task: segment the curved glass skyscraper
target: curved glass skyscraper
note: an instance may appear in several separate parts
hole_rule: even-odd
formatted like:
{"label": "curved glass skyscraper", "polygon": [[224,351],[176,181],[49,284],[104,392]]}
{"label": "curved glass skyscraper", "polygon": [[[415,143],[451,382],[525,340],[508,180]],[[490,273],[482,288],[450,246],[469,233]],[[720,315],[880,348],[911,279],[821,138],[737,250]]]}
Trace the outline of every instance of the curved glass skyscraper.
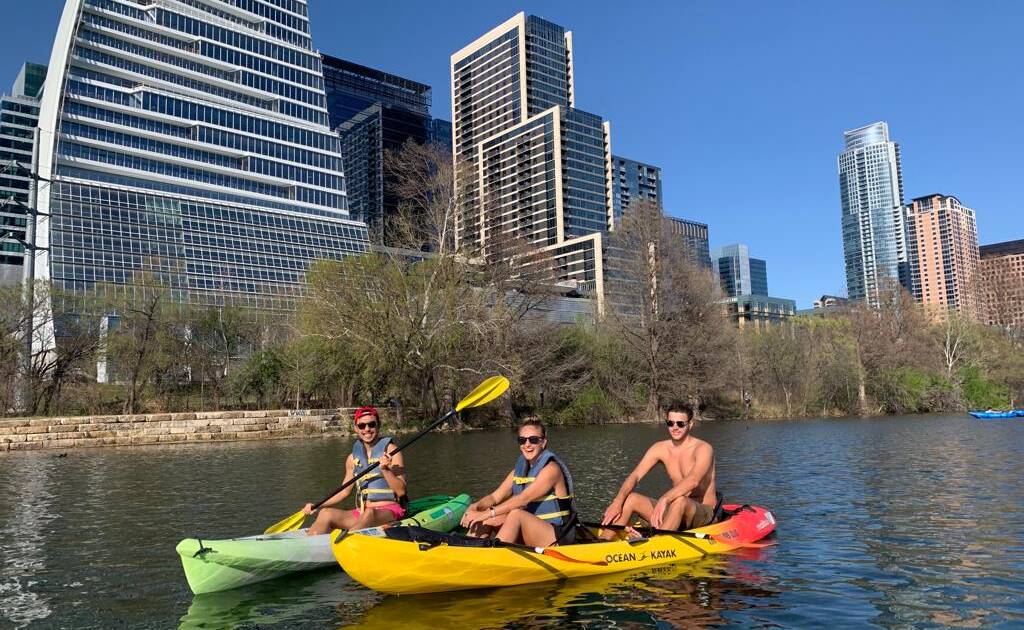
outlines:
{"label": "curved glass skyscraper", "polygon": [[898,144],[890,141],[887,123],[879,122],[844,133],[844,150],[838,158],[842,212],[842,230],[848,295],[850,299],[866,300],[877,307],[879,291],[888,279],[909,287],[909,271],[903,213],[903,194]]}
{"label": "curved glass skyscraper", "polygon": [[310,261],[367,251],[366,225],[349,219],[338,137],[329,128],[320,57],[311,45],[306,0],[67,0],[57,33],[41,102],[39,175],[53,184],[41,187],[39,210],[51,216],[39,224],[38,245],[50,248],[40,256],[37,277],[49,276],[56,288],[87,291],[97,283],[128,283],[151,279],[172,288],[176,300],[196,304],[232,304],[270,309],[291,309]]}

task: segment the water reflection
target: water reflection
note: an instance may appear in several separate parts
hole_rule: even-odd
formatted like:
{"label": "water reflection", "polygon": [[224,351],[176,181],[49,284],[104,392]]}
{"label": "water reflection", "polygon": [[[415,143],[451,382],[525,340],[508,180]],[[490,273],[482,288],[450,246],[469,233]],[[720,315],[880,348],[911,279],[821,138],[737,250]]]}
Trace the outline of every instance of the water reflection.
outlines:
{"label": "water reflection", "polygon": [[398,620],[407,630],[435,630],[439,628],[465,628],[469,630],[510,627],[521,628],[544,628],[567,624],[595,624],[605,627],[628,625],[699,628],[722,625],[728,612],[764,603],[777,595],[768,579],[744,567],[744,561],[758,562],[766,550],[748,550],[738,557],[708,559],[699,563],[660,566],[630,573],[613,574],[566,581],[486,590],[399,597],[387,596],[349,626],[349,620],[342,620],[342,626],[362,630],[392,629]]}
{"label": "water reflection", "polygon": [[[953,416],[758,423],[722,422],[702,426],[699,433],[715,445],[721,487],[730,501],[752,501],[770,507],[778,518],[780,543],[756,558],[728,557],[715,562],[678,566],[678,574],[623,576],[478,593],[392,600],[363,588],[337,570],[299,576],[211,596],[192,597],[173,547],[183,537],[221,538],[257,532],[335,484],[351,443],[338,438],[70,451],[63,459],[51,453],[7,453],[0,456],[0,627],[149,628],[289,628],[418,623],[424,617],[442,628],[457,628],[443,617],[484,609],[483,627],[537,627],[579,620],[588,627],[660,627],[699,625],[802,627],[1019,626],[1024,623],[1024,485],[1024,421],[989,423]],[[417,495],[465,491],[480,497],[511,468],[517,448],[509,430],[426,436],[409,452],[410,490]],[[552,441],[573,470],[584,516],[595,519],[648,445],[665,434],[662,426],[635,425],[552,429]],[[651,474],[643,482],[648,493],[667,490],[668,479]]]}
{"label": "water reflection", "polygon": [[44,547],[48,522],[58,518],[53,509],[54,496],[48,488],[56,455],[27,459],[23,465],[6,467],[2,475],[0,496],[11,497],[2,515],[0,534],[0,619],[8,619],[18,627],[49,617],[52,613],[48,597],[38,591],[38,575],[46,570]]}
{"label": "water reflection", "polygon": [[304,627],[326,623],[340,611],[349,616],[359,615],[377,597],[365,590],[355,587],[348,577],[333,569],[326,569],[292,576],[287,579],[261,583],[240,589],[194,596],[186,614],[180,619],[179,630],[250,628],[255,627]]}

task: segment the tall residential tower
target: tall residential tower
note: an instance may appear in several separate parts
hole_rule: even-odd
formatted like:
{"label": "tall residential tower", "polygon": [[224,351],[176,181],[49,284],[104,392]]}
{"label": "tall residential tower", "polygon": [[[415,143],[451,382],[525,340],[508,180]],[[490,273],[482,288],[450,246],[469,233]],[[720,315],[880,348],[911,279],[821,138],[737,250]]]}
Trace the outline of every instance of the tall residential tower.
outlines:
{"label": "tall residential tower", "polygon": [[57,31],[41,101],[38,175],[53,182],[39,196],[39,210],[51,216],[39,224],[38,245],[42,248],[36,276],[50,277],[58,289],[85,291],[100,283],[156,282],[171,289],[173,300],[204,305],[232,304],[271,309],[290,309],[302,287],[309,262],[367,251],[366,225],[349,219],[338,137],[329,127],[320,57],[311,44],[306,0],[185,1],[67,0]]}
{"label": "tall residential tower", "polygon": [[937,194],[914,199],[906,206],[906,219],[911,275],[911,290],[919,303],[957,311],[973,316],[979,315],[979,252],[975,211],[964,206],[956,197]]}
{"label": "tall residential tower", "polygon": [[890,141],[886,122],[878,122],[844,133],[844,149],[838,159],[842,214],[842,233],[848,294],[850,299],[866,301],[877,306],[879,291],[889,283],[898,282],[906,287],[911,286],[903,216],[903,193],[898,143]]}
{"label": "tall residential tower", "polygon": [[586,293],[595,295],[600,310],[603,299],[603,235],[614,226],[611,186],[611,157],[608,122],[575,107],[571,33],[549,21],[519,13],[451,56],[454,157],[458,173],[457,186],[471,189],[471,200],[462,209],[457,228],[458,246],[472,255],[499,256],[501,245],[508,242],[524,243],[552,261],[558,281],[575,283]]}
{"label": "tall residential tower", "polygon": [[646,200],[654,202],[659,205],[663,205],[661,171],[660,167],[613,155],[612,160],[613,209],[615,224],[620,224],[624,212],[633,201]]}

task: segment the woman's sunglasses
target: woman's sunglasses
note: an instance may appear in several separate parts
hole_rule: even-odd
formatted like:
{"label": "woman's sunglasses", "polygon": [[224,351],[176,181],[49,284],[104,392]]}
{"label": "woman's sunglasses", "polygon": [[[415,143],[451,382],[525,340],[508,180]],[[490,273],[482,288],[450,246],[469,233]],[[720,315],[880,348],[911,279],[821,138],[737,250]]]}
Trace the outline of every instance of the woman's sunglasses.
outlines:
{"label": "woman's sunglasses", "polygon": [[523,445],[529,442],[530,444],[537,445],[541,443],[545,438],[540,436],[518,436],[517,439],[519,445]]}
{"label": "woman's sunglasses", "polygon": [[370,429],[377,428],[378,423],[375,419],[374,421],[365,422],[361,423],[358,422],[354,425],[361,430],[365,429],[370,428]]}
{"label": "woman's sunglasses", "polygon": [[675,426],[678,428],[686,428],[690,424],[690,420],[684,421],[678,421],[666,420],[666,425],[669,427]]}

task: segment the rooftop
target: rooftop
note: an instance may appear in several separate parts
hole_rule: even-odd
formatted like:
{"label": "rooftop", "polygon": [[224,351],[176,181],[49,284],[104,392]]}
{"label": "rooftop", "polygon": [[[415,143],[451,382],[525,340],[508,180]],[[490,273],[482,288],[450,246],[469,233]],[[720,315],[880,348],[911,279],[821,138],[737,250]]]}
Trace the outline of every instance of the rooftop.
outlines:
{"label": "rooftop", "polygon": [[1024,254],[1024,239],[1009,241],[979,246],[979,253],[981,258],[985,258],[1003,256],[1017,254]]}

